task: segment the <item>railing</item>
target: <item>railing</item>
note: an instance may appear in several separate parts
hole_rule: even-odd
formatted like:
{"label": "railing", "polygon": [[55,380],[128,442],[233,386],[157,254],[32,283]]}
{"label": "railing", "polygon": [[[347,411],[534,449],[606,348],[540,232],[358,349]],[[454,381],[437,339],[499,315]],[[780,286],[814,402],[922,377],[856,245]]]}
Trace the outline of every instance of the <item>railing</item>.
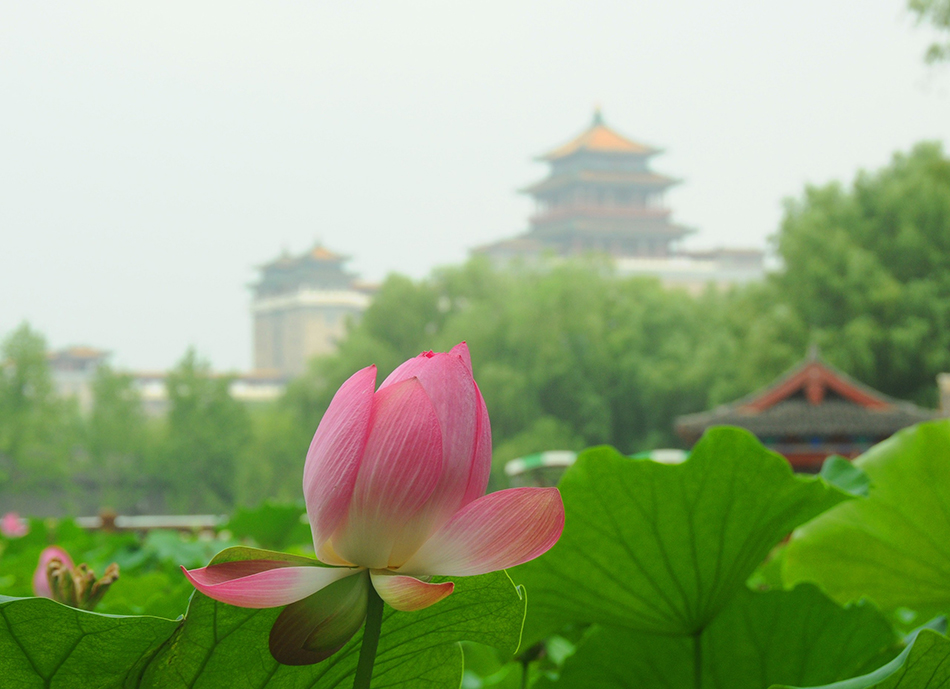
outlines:
{"label": "railing", "polygon": [[81,517],[74,518],[75,523],[82,528],[89,530],[128,531],[148,531],[158,529],[169,529],[181,531],[212,531],[228,522],[228,517],[223,515],[146,515],[126,516],[105,512],[97,516]]}

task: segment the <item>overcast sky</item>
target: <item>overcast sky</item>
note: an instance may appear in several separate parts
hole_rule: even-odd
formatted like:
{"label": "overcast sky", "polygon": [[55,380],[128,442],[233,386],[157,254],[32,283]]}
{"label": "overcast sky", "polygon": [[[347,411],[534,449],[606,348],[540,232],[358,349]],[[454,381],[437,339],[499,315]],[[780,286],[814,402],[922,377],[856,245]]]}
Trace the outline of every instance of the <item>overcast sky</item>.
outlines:
{"label": "overcast sky", "polygon": [[667,196],[676,221],[698,229],[693,245],[764,246],[780,220],[782,198],[800,194],[804,184],[852,179],[857,169],[884,166],[892,153],[925,138],[950,142],[950,69],[925,66],[921,56],[933,34],[915,26],[900,0],[804,0],[778,3],[734,0],[421,2],[43,2],[0,0],[0,335],[27,319],[52,345],[87,344],[111,350],[117,365],[139,369],[168,368],[192,344],[219,369],[247,369],[251,359],[250,291],[256,266],[288,249],[299,253],[317,240],[354,258],[350,266],[374,281],[394,270],[420,278],[436,266],[463,261],[469,248],[524,231],[532,203],[515,190],[544,176],[545,168],[531,158],[571,138],[588,125],[595,104],[601,104],[608,124],[635,139],[663,148],[653,168],[684,181]]}

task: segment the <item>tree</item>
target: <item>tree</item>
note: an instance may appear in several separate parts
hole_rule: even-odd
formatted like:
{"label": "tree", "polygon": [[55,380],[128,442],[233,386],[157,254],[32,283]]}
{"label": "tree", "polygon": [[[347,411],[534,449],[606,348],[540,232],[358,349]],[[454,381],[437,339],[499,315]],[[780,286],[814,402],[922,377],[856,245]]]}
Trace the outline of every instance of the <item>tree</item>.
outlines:
{"label": "tree", "polygon": [[104,364],[97,369],[93,383],[94,406],[86,422],[86,443],[91,471],[91,479],[99,486],[101,507],[106,505],[124,512],[135,509],[136,502],[145,495],[150,484],[154,484],[155,480],[142,472],[147,465],[146,456],[150,449],[150,434],[140,398],[130,375],[116,372]]}
{"label": "tree", "polygon": [[896,154],[889,166],[875,173],[860,172],[850,191],[837,184],[807,188],[802,199],[788,201],[776,245],[785,267],[774,283],[776,302],[787,303],[805,325],[812,339],[830,360],[861,380],[889,394],[923,403],[936,402],[935,375],[950,368],[950,163],[937,143],[918,144],[909,154]]}
{"label": "tree", "polygon": [[[909,0],[908,6],[911,11],[917,14],[918,23],[928,22],[939,31],[950,32],[950,0]],[[938,42],[933,43],[928,49],[926,56],[927,62],[934,62],[950,60],[950,41],[942,44]]]}
{"label": "tree", "polygon": [[208,362],[199,359],[194,350],[189,350],[173,371],[169,373],[166,383],[170,402],[164,448],[156,475],[163,477],[169,489],[169,505],[177,509],[191,511],[228,509],[234,504],[237,466],[250,438],[250,426],[247,410],[229,395],[230,377],[212,376]]}
{"label": "tree", "polygon": [[78,413],[74,404],[56,397],[46,354],[46,344],[43,337],[24,323],[4,340],[0,352],[0,475],[8,480],[11,487],[20,489],[47,486],[53,481],[66,475],[70,470],[78,438]]}
{"label": "tree", "polygon": [[474,260],[465,265],[439,271],[420,283],[396,276],[386,281],[361,322],[353,328],[335,355],[315,360],[306,375],[292,383],[281,405],[295,420],[298,465],[322,414],[339,385],[357,369],[376,362],[379,382],[400,362],[427,349],[445,350],[466,339],[473,354],[476,377],[491,414],[497,469],[515,453],[556,449],[577,449],[587,444],[612,443],[629,452],[676,443],[671,421],[677,414],[704,409],[710,392],[725,368],[719,356],[730,347],[710,333],[721,320],[725,296],[713,291],[698,299],[681,291],[664,289],[655,279],[619,279],[597,263],[566,264],[548,272],[497,272],[486,261]]}

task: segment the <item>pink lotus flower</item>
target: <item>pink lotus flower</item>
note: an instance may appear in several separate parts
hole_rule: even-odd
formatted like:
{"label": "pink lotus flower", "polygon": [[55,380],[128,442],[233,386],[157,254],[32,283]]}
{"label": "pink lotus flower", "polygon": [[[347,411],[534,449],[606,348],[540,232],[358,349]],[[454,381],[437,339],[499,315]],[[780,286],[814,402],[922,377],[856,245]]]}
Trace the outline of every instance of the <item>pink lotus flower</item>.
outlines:
{"label": "pink lotus flower", "polygon": [[7,512],[0,520],[0,533],[7,538],[18,538],[24,536],[29,532],[29,528],[16,512]]}
{"label": "pink lotus flower", "polygon": [[[243,607],[262,608],[288,605],[271,632],[271,650],[280,661],[293,664],[319,661],[339,649],[362,625],[370,585],[389,606],[401,611],[420,610],[445,598],[455,589],[452,582],[428,583],[429,575],[472,576],[515,566],[543,554],[557,542],[564,525],[564,509],[558,490],[553,488],[516,488],[485,495],[491,464],[491,432],[485,403],[473,379],[468,347],[463,342],[448,353],[427,352],[402,364],[375,390],[376,372],[374,365],[357,372],[337,391],[314,436],[304,465],[303,488],[318,562],[286,557],[220,563],[185,573],[198,590],[216,600]],[[346,629],[320,644],[310,632],[335,625]],[[310,617],[311,623],[300,631],[301,619]],[[332,585],[335,595],[317,593]],[[345,598],[348,611],[339,609]]]}
{"label": "pink lotus flower", "polygon": [[54,598],[50,585],[48,573],[48,568],[51,561],[58,559],[67,570],[73,570],[74,564],[69,554],[62,548],[58,546],[48,546],[41,553],[37,567],[32,580],[34,595],[38,597]]}

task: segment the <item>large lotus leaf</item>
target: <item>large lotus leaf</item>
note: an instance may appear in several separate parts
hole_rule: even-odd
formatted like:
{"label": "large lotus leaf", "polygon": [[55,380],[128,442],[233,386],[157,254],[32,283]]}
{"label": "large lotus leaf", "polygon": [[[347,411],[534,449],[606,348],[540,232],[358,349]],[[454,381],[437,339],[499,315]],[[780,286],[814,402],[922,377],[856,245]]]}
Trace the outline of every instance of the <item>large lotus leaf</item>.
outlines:
{"label": "large lotus leaf", "polygon": [[950,611],[950,422],[940,421],[922,424],[902,431],[886,441],[872,448],[854,462],[871,478],[869,497],[839,505],[798,530],[788,547],[784,564],[784,577],[787,582],[815,581],[836,600],[845,602],[867,596],[885,610],[907,607],[929,616],[933,613]]}
{"label": "large lotus leaf", "polygon": [[[912,645],[907,648],[897,657],[874,672],[847,680],[810,688],[811,689],[946,689],[950,684],[950,639],[931,630],[925,629],[918,634]],[[772,689],[803,689],[800,687],[782,686],[772,686]]]}
{"label": "large lotus leaf", "polygon": [[[594,627],[577,652],[564,663],[560,680],[550,685],[579,689],[678,689],[700,686],[704,689],[761,689],[777,682],[800,683],[821,683],[851,677],[879,664],[888,652],[893,656],[895,639],[887,620],[869,604],[842,609],[812,586],[804,585],[793,590],[756,593],[742,589],[699,637],[667,637],[612,627]],[[701,683],[694,682],[697,663],[701,668]]]}
{"label": "large lotus leaf", "polygon": [[683,464],[668,465],[627,457],[606,446],[584,452],[559,483],[566,510],[566,525],[559,543],[545,555],[512,571],[514,581],[525,584],[531,597],[525,638],[533,641],[565,622],[593,622],[664,635],[690,635],[704,627],[733,596],[772,547],[799,525],[849,497],[820,478],[796,476],[785,459],[763,447],[748,431],[723,427],[708,430]]}
{"label": "large lotus leaf", "polygon": [[[252,687],[256,689],[344,687],[351,685],[362,636],[361,631],[338,653],[321,664],[300,667],[280,666],[271,656],[267,644],[270,629],[281,609],[249,610],[219,603],[195,592],[185,620],[177,621],[146,617],[115,617],[80,611],[43,599],[0,599],[0,687],[146,687],[158,689],[217,687]],[[457,578],[455,592],[445,600],[420,612],[402,613],[386,607],[373,682],[373,687],[410,687],[422,689],[458,689],[462,673],[462,654],[458,642],[463,638],[496,647],[510,655],[518,648],[525,609],[524,597],[503,571],[476,577]],[[241,558],[296,559],[290,556],[247,548],[231,548],[212,562]]]}
{"label": "large lotus leaf", "polygon": [[177,621],[153,617],[125,617],[104,615],[78,610],[44,598],[5,598],[0,598],[0,686],[26,689],[46,687],[68,689],[74,687],[135,687],[145,666],[180,625]]}
{"label": "large lotus leaf", "polygon": [[[351,685],[363,632],[359,632],[343,649],[321,664],[295,667],[280,665],[271,657],[268,647],[268,633],[281,609],[250,610],[222,604],[195,592],[184,624],[157,656],[144,675],[142,687],[199,689],[223,686],[275,689],[287,687],[342,687]],[[480,576],[455,578],[455,593],[437,604],[415,613],[397,612],[386,606],[374,673],[373,689],[398,686],[425,689],[457,689],[462,675],[462,656],[458,641],[468,640],[490,645],[511,654],[518,648],[525,609],[524,594],[513,586],[505,571]],[[277,554],[246,548],[232,548],[215,558],[214,562],[259,557],[274,558]]]}

